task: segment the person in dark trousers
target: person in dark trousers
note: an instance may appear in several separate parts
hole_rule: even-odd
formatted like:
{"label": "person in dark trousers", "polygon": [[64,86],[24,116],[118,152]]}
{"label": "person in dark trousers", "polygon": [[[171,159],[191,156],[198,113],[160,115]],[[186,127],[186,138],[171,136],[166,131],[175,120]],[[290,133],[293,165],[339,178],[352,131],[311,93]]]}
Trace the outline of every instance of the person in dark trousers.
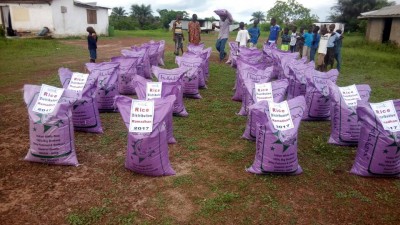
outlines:
{"label": "person in dark trousers", "polygon": [[281,36],[282,40],[281,49],[283,51],[289,51],[289,45],[291,40],[291,36],[289,34],[289,28],[285,27],[283,31]]}
{"label": "person in dark trousers", "polygon": [[313,30],[313,40],[311,45],[310,56],[310,61],[315,61],[315,55],[318,49],[319,44],[320,40],[320,34],[318,33],[320,28],[319,26],[315,26]]}
{"label": "person in dark trousers", "polygon": [[342,34],[342,30],[339,29],[335,31],[339,36],[340,34],[340,38],[336,40],[335,45],[335,59],[337,63],[337,69],[340,73],[341,67],[341,60],[342,62],[341,56],[342,40],[344,38]]}
{"label": "person in dark trousers", "polygon": [[335,55],[335,44],[340,38],[340,37],[335,31],[335,24],[330,24],[329,26],[329,30],[330,36],[328,42],[327,49],[327,53],[325,57],[325,63],[326,69],[330,64],[330,69],[334,68],[333,67]]}
{"label": "person in dark trousers", "polygon": [[297,36],[296,47],[296,51],[299,52],[299,57],[302,58],[303,56],[304,39],[303,37],[304,33],[304,27],[300,27],[300,31],[298,35]]}
{"label": "person in dark trousers", "polygon": [[224,16],[220,16],[219,26],[213,24],[213,30],[215,27],[219,29],[219,33],[218,38],[216,44],[216,48],[219,53],[220,62],[222,62],[224,59],[226,55],[225,48],[226,43],[229,37],[229,25],[231,25],[233,21],[225,15]]}
{"label": "person in dark trousers", "polygon": [[87,38],[88,44],[88,48],[90,56],[90,62],[95,63],[95,62],[97,58],[97,42],[98,38],[96,33],[93,27],[89,26],[91,27],[87,27],[87,32],[89,33]]}
{"label": "person in dark trousers", "polygon": [[175,49],[174,53],[175,55],[179,55],[179,50],[181,50],[183,56],[183,42],[185,39],[183,34],[181,18],[181,14],[176,16],[176,20],[173,24],[172,33],[173,31],[173,40],[175,43]]}

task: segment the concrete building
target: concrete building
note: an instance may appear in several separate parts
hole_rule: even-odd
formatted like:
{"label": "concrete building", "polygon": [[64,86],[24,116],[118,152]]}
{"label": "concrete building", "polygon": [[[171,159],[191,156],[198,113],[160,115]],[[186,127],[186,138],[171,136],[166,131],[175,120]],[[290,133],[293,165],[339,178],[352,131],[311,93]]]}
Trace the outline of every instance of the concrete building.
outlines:
{"label": "concrete building", "polygon": [[58,37],[76,36],[87,35],[86,28],[91,25],[99,35],[108,35],[108,28],[109,24],[108,17],[108,8],[99,6],[97,6],[95,2],[89,3],[84,3],[73,0],[0,0],[0,25],[7,31],[8,35],[12,35],[12,31],[17,31],[17,34],[36,34],[45,27],[49,29],[52,36],[57,38]]}
{"label": "concrete building", "polygon": [[395,43],[400,47],[400,5],[393,6],[385,7],[378,10],[361,13],[361,16],[357,17],[360,19],[364,19],[368,20],[368,23],[366,33],[366,39],[370,41],[384,43],[391,42]]}
{"label": "concrete building", "polygon": [[341,32],[344,32],[345,26],[345,24],[343,23],[327,22],[318,22],[313,24],[320,27],[325,26],[328,28],[330,24],[335,24],[335,31],[339,29],[343,31]]}

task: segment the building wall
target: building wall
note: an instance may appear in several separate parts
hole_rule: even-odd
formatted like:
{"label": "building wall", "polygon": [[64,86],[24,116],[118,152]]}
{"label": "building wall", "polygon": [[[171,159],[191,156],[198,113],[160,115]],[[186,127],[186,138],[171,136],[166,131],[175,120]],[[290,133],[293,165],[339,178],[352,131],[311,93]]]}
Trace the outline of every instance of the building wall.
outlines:
{"label": "building wall", "polygon": [[384,21],[385,20],[377,18],[379,19],[369,19],[368,22],[367,32],[366,37],[367,35],[367,40],[377,42],[382,42],[382,35],[384,27]]}
{"label": "building wall", "polygon": [[[87,8],[75,6],[71,0],[60,0],[52,2],[52,8],[54,20],[54,27],[56,28],[53,33],[55,37],[78,36],[87,35],[86,28],[91,25],[96,31],[98,35],[108,35],[108,28],[109,24],[108,17],[108,9],[97,9],[97,24],[87,24]],[[61,13],[61,7],[65,7],[66,11],[65,13]]]}
{"label": "building wall", "polygon": [[392,23],[390,38],[391,41],[396,42],[400,47],[400,18],[393,18]]}
{"label": "building wall", "polygon": [[47,4],[8,4],[10,9],[12,24],[13,29],[19,31],[29,31],[34,32],[42,30],[45,26],[52,30],[53,28],[53,20],[51,6]]}

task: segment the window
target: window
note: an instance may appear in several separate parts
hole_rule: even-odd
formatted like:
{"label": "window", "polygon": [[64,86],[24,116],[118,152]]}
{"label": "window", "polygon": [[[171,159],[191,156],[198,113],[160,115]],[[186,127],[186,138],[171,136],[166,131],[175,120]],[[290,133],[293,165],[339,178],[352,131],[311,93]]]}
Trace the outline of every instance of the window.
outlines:
{"label": "window", "polygon": [[97,11],[95,10],[87,9],[87,23],[90,24],[97,24]]}

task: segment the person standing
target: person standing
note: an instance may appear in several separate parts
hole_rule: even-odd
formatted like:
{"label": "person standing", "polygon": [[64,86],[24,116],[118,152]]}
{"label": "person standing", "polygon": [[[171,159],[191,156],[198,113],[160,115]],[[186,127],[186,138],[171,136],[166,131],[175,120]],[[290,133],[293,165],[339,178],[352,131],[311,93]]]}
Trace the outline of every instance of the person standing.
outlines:
{"label": "person standing", "polygon": [[276,19],[274,18],[272,18],[270,22],[270,33],[267,42],[268,45],[275,44],[275,46],[279,35],[280,30],[280,26],[276,24]]}
{"label": "person standing", "polygon": [[238,47],[246,47],[248,42],[250,38],[248,31],[245,29],[244,28],[244,22],[240,22],[239,27],[239,31],[236,38],[236,42],[238,42]]}
{"label": "person standing", "polygon": [[215,27],[219,29],[219,33],[218,38],[216,44],[216,48],[219,53],[220,62],[222,62],[226,56],[225,47],[227,41],[229,37],[229,27],[233,21],[226,15],[222,15],[224,16],[220,16],[219,26],[213,24],[213,27]]}
{"label": "person standing", "polygon": [[197,15],[195,14],[192,15],[192,20],[189,22],[188,27],[188,37],[189,43],[196,45],[198,45],[199,44],[201,40],[201,35],[200,37],[201,31],[200,24],[197,20]]}
{"label": "person standing", "polygon": [[87,37],[88,44],[88,48],[90,56],[90,62],[94,64],[97,58],[97,42],[98,38],[96,33],[93,27],[90,26],[86,29],[88,33],[89,33]]}
{"label": "person standing", "polygon": [[327,68],[329,64],[331,69],[333,68],[333,67],[335,55],[335,42],[341,37],[334,31],[335,27],[335,24],[330,24],[329,27],[330,36],[328,42],[327,49],[327,53],[325,57],[325,65]]}
{"label": "person standing", "polygon": [[311,45],[310,56],[310,61],[315,61],[315,55],[318,49],[319,44],[320,40],[320,34],[318,34],[319,28],[320,30],[319,26],[315,26],[313,30],[313,40]]}
{"label": "person standing", "polygon": [[257,47],[257,43],[260,36],[260,30],[258,26],[259,22],[259,20],[257,19],[255,19],[252,27],[248,29],[248,32],[250,36],[250,40],[249,47]]}
{"label": "person standing", "polygon": [[296,44],[298,36],[297,31],[297,27],[295,26],[292,27],[292,32],[290,36],[291,40],[290,41],[290,52],[294,53],[296,50]]}
{"label": "person standing", "polygon": [[172,30],[173,34],[173,40],[175,43],[175,50],[174,54],[177,55],[179,55],[179,48],[181,51],[183,55],[183,44],[184,38],[182,28],[181,15],[177,15],[176,18],[175,23],[174,21]]}
{"label": "person standing", "polygon": [[307,57],[307,62],[311,61],[310,60],[310,55],[311,45],[313,40],[312,27],[310,26],[307,31],[309,31],[303,35],[304,41],[304,45],[302,55],[302,57]]}
{"label": "person standing", "polygon": [[337,62],[337,69],[340,73],[341,67],[341,60],[342,62],[341,56],[342,40],[344,38],[342,34],[342,30],[338,29],[337,31],[336,29],[336,33],[341,36],[340,37],[336,42],[335,45],[335,58]]}
{"label": "person standing", "polygon": [[328,42],[330,35],[328,32],[326,27],[322,27],[320,33],[320,40],[318,49],[317,66],[317,70],[321,71],[322,72],[326,71],[325,58],[325,57],[327,53],[327,48]]}
{"label": "person standing", "polygon": [[299,52],[299,55],[301,59],[303,55],[304,39],[303,37],[304,33],[304,28],[302,27],[300,28],[300,32],[297,36],[296,47],[296,51]]}
{"label": "person standing", "polygon": [[286,27],[283,32],[281,36],[282,40],[281,49],[283,51],[289,51],[289,45],[291,40],[291,36],[289,34],[289,29]]}

